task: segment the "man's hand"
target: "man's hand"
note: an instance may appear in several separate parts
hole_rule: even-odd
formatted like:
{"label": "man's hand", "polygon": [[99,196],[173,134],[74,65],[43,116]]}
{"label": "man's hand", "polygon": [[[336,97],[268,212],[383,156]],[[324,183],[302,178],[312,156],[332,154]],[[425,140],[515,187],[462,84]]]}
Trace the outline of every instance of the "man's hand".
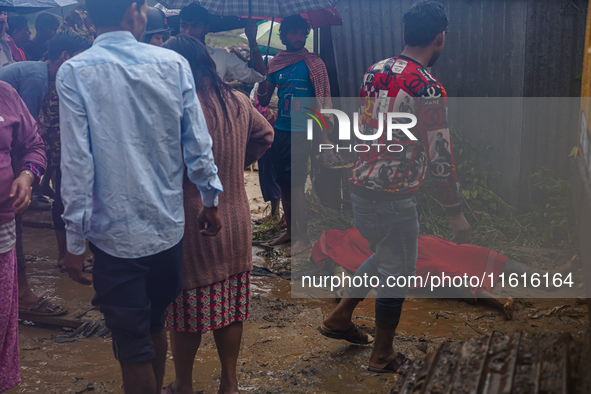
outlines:
{"label": "man's hand", "polygon": [[221,221],[218,214],[217,207],[204,207],[201,211],[198,218],[198,222],[200,230],[200,234],[203,236],[215,236],[220,230],[222,226]]}
{"label": "man's hand", "polygon": [[79,283],[86,285],[92,285],[92,278],[87,276],[83,274],[84,263],[85,255],[74,255],[68,252],[67,252],[62,265],[63,269],[68,272],[70,278]]}
{"label": "man's hand", "polygon": [[32,181],[31,176],[26,173],[21,173],[13,182],[10,191],[9,198],[15,198],[12,204],[12,208],[13,208],[17,214],[23,212],[27,209],[31,202],[32,188]]}
{"label": "man's hand", "polygon": [[249,43],[249,45],[251,48],[257,45],[256,42],[256,37],[258,28],[256,22],[252,19],[247,22],[247,23],[244,31]]}
{"label": "man's hand", "polygon": [[448,217],[450,226],[453,230],[454,234],[452,241],[460,244],[468,242],[470,235],[470,226],[462,213],[456,216],[452,216]]}

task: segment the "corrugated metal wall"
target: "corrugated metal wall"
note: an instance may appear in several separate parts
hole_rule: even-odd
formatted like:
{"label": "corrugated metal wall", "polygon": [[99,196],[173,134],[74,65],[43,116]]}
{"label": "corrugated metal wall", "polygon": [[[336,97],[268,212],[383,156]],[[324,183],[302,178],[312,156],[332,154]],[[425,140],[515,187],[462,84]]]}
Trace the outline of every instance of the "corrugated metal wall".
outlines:
{"label": "corrugated metal wall", "polygon": [[[587,0],[440,0],[447,9],[450,21],[445,51],[431,71],[444,85],[450,97],[579,97],[581,81],[576,78],[582,67]],[[484,141],[495,147],[488,157],[483,157],[506,178],[494,185],[495,190],[512,205],[520,208],[530,201],[529,177],[541,166],[546,166],[565,178],[572,174],[568,153],[576,143],[576,116],[565,119],[569,103],[565,102],[563,108],[556,108],[554,119],[546,117],[542,125],[529,115],[520,124],[507,128],[498,128],[494,134],[477,129],[481,118],[460,112],[456,114],[468,137],[478,141]],[[401,52],[403,48],[402,29],[402,15],[412,4],[413,0],[340,0],[337,7],[343,18],[343,26],[332,27],[338,78],[341,97],[356,97],[363,73],[373,63]],[[539,105],[530,100],[523,108],[531,115],[530,105]]]}

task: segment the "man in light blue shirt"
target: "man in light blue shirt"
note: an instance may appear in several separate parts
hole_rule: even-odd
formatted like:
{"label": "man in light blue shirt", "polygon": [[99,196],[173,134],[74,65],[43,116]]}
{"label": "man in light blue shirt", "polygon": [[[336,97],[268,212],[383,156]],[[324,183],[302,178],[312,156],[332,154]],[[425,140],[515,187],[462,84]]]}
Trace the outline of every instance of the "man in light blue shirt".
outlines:
{"label": "man in light blue shirt", "polygon": [[125,392],[158,393],[162,385],[167,344],[164,330],[164,309],[180,292],[181,241],[184,231],[184,217],[182,187],[184,157],[189,178],[201,192],[204,208],[200,216],[204,235],[216,235],[221,224],[217,215],[217,195],[222,191],[211,149],[212,143],[194,88],[192,75],[187,61],[172,51],[137,42],[144,34],[148,7],[144,0],[87,0],[86,5],[99,34],[92,47],[64,64],[57,74],[57,88],[60,100],[62,191],[68,252],[63,265],[73,279],[86,285],[93,282],[82,274],[85,239],[89,240],[95,259],[93,274],[95,293],[93,304],[100,305],[108,328],[112,331],[114,352],[121,365]]}

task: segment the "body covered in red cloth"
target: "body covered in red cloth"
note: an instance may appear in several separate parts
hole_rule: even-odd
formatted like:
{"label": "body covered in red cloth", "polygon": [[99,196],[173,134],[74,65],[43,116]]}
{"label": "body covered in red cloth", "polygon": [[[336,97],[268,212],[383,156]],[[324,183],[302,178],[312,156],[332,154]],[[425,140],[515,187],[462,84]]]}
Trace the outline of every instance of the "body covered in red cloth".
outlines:
{"label": "body covered in red cloth", "polygon": [[[416,265],[416,275],[426,279],[427,275],[434,276],[439,276],[443,273],[451,278],[466,275],[480,278],[484,275],[488,278],[493,274],[493,283],[496,283],[508,257],[483,247],[467,244],[458,244],[433,235],[419,236],[418,243],[418,257]],[[373,252],[368,248],[368,243],[355,227],[346,231],[336,230],[325,230],[313,247],[312,258],[316,265],[324,266],[333,262],[352,272],[356,271]],[[472,287],[472,294],[483,290],[491,291],[491,280],[483,280],[482,288]]]}

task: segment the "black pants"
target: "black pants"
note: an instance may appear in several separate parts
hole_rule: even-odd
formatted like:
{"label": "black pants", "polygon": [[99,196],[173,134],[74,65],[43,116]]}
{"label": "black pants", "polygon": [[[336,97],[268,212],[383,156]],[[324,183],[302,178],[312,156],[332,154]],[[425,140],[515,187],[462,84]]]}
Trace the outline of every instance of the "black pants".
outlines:
{"label": "black pants", "polygon": [[106,325],[112,332],[114,354],[116,359],[123,363],[138,363],[150,361],[155,358],[155,352],[152,335],[164,330],[165,314],[166,307],[180,294],[182,283],[181,275],[182,253],[182,241],[175,246],[155,255],[131,259],[117,258],[106,253],[91,243],[90,248],[94,255],[93,280],[95,295],[91,304],[100,306],[101,311],[104,315]]}

